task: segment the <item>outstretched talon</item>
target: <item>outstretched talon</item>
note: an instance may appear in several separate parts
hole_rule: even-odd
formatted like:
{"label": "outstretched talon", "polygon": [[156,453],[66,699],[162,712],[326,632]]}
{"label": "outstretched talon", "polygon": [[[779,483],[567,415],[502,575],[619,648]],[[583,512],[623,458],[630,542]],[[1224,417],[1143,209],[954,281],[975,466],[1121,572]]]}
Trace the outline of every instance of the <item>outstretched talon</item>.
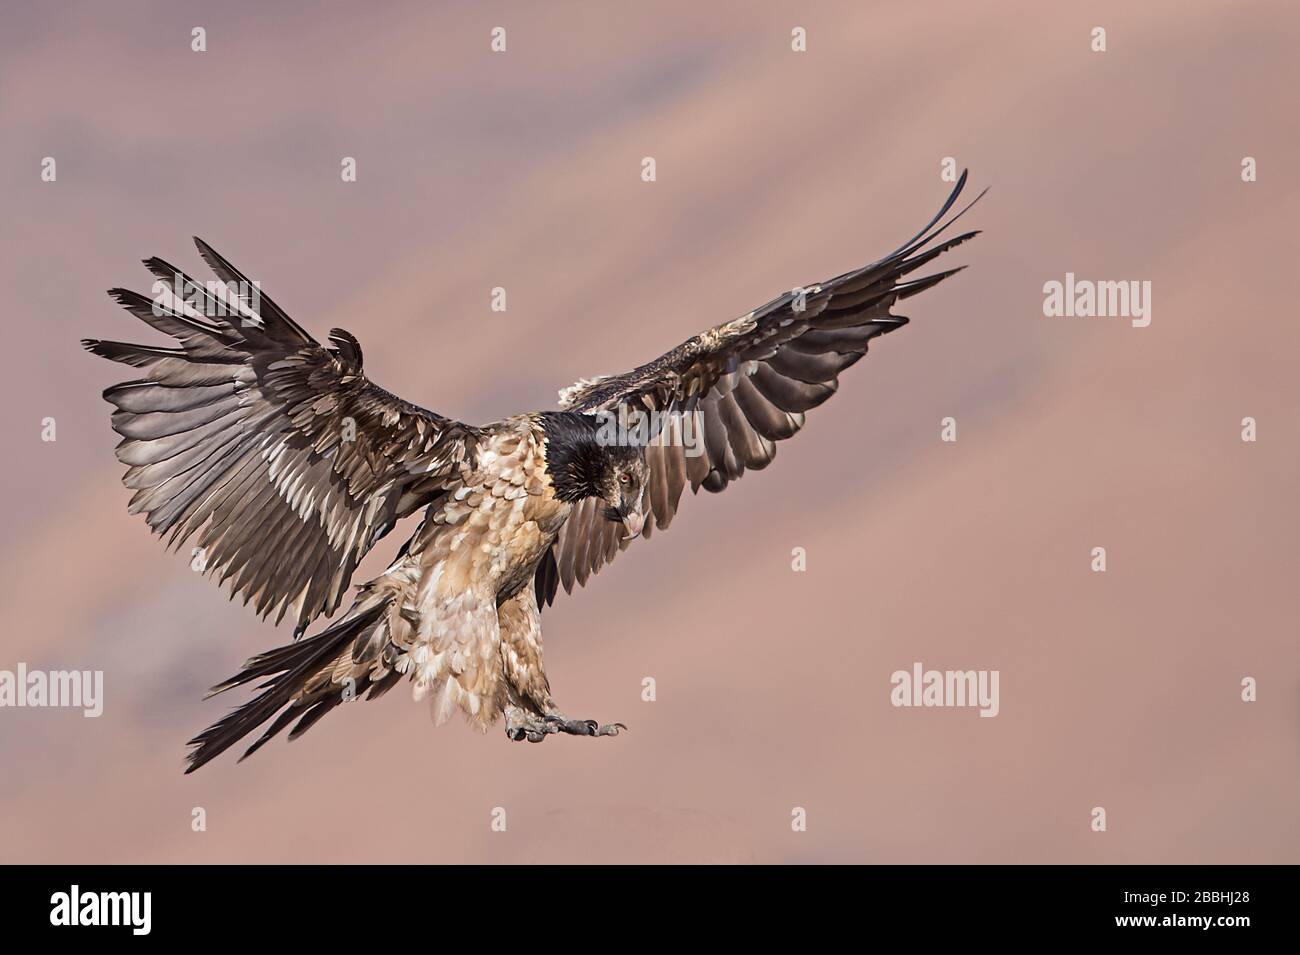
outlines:
{"label": "outstretched talon", "polygon": [[573,735],[598,736],[617,736],[619,731],[628,729],[623,723],[600,724],[593,720],[573,720],[559,713],[549,713],[543,719],[556,726],[558,731]]}
{"label": "outstretched talon", "polygon": [[582,736],[616,736],[620,730],[628,729],[623,723],[600,724],[593,720],[574,720],[556,711],[542,716],[531,715],[513,706],[506,709],[506,735],[513,741],[542,742],[547,735],[559,733]]}

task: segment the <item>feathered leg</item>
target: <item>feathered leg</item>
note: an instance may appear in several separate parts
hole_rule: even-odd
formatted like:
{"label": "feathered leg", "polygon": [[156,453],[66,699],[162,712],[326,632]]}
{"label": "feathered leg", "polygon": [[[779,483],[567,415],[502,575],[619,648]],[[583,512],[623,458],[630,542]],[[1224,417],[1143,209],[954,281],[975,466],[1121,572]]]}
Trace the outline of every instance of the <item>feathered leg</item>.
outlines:
{"label": "feathered leg", "polygon": [[549,735],[560,733],[583,736],[614,736],[627,727],[621,723],[601,724],[592,720],[571,719],[559,711],[552,697],[542,661],[541,624],[534,589],[529,585],[497,608],[501,637],[501,649],[506,697],[502,704],[508,737],[515,741],[541,742]]}

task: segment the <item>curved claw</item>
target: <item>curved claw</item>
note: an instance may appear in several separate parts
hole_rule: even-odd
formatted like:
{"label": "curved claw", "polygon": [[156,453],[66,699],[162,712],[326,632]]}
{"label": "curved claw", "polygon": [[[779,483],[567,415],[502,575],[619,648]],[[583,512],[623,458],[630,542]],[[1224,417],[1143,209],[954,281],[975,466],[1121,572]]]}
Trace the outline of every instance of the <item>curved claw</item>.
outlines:
{"label": "curved claw", "polygon": [[535,743],[542,742],[547,735],[559,733],[582,736],[617,736],[620,731],[628,728],[620,722],[608,724],[600,724],[594,720],[571,719],[559,712],[553,712],[537,716],[525,716],[516,712],[513,716],[508,715],[506,734],[511,741],[527,740]]}
{"label": "curved claw", "polygon": [[542,717],[546,722],[555,727],[555,731],[573,735],[600,736],[616,736],[620,730],[625,730],[626,726],[622,723],[600,724],[596,720],[587,719],[583,720],[571,719],[558,712],[554,712]]}

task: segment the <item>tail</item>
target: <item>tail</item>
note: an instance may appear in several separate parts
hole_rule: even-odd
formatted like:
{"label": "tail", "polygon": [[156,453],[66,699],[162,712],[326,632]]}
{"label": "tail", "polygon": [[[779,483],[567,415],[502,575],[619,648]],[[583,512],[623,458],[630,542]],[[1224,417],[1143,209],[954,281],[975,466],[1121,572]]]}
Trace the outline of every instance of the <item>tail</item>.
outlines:
{"label": "tail", "polygon": [[315,636],[261,653],[246,662],[240,672],[209,690],[208,697],[262,677],[271,678],[259,686],[263,692],[189,740],[187,775],[207,763],[281,711],[274,721],[240,758],[246,758],[298,719],[288,738],[295,739],[341,702],[361,698],[376,699],[400,679],[402,674],[392,667],[386,653],[388,598],[361,600],[347,616]]}

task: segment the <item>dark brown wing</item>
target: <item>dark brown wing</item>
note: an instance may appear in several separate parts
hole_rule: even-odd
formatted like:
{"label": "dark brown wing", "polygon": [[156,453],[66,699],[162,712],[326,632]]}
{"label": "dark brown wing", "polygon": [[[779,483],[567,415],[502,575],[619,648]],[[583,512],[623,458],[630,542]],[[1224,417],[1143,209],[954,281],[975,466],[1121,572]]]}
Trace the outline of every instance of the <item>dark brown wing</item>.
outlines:
{"label": "dark brown wing", "polygon": [[[977,234],[972,231],[932,245],[974,202],[940,225],[964,188],[965,171],[938,214],[913,239],[882,260],[821,283],[787,293],[747,315],[704,332],[657,359],[625,374],[580,382],[561,393],[562,406],[578,412],[603,413],[625,410],[667,412],[702,435],[703,454],[686,455],[680,433],[670,428],[659,432],[646,450],[649,469],[646,535],[671,523],[685,487],[719,492],[747,470],[760,470],[773,460],[777,444],[803,427],[805,413],[828,399],[838,388],[838,374],[863,357],[871,339],[907,324],[908,318],[890,313],[893,304],[931,287],[961,269],[956,268],[914,279],[905,278],[944,252]],[[601,508],[589,501],[574,509],[536,579],[539,601],[552,602],[560,584],[570,593],[627,546],[619,525],[602,519]]]}
{"label": "dark brown wing", "polygon": [[[264,616],[277,611],[277,622],[291,609],[299,634],[314,617],[336,609],[359,560],[395,523],[455,480],[460,462],[473,454],[475,430],[396,398],[365,379],[359,343],[344,330],[333,329],[327,350],[262,293],[250,307],[200,285],[156,257],[144,263],[164,284],[174,283],[182,301],[160,293],[153,300],[121,288],[109,293],[141,321],[175,338],[180,346],[164,348],[94,340],[82,341],[91,353],[140,368],[143,377],[108,388],[103,396],[116,407],[111,426],[123,437],[116,454],[128,467],[123,482],[134,491],[129,511],[146,515],[150,527],[178,548],[196,535],[201,564]],[[198,238],[199,251],[223,284],[247,282],[247,278]]]}

